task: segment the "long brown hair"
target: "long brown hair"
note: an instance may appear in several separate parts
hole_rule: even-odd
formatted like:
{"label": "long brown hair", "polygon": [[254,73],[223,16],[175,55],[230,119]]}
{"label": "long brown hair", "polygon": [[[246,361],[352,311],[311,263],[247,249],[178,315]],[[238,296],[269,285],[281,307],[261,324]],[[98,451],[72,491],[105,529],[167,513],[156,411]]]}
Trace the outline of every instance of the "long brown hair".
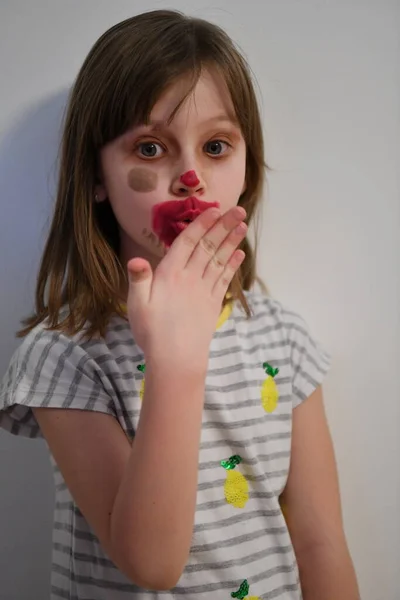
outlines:
{"label": "long brown hair", "polygon": [[[238,201],[247,210],[247,223],[253,222],[262,196],[265,170],[263,138],[258,105],[248,65],[227,34],[219,27],[201,19],[188,17],[176,11],[158,10],[141,14],[118,23],[100,37],[87,56],[72,88],[66,113],[62,139],[56,204],[37,279],[34,314],[22,321],[24,327],[16,335],[22,337],[47,318],[49,327],[74,336],[85,326],[85,337],[104,336],[110,316],[114,313],[124,316],[124,309],[116,292],[127,277],[126,267],[119,261],[119,229],[109,202],[94,203],[97,178],[99,149],[132,127],[147,122],[153,107],[169,84],[182,75],[191,74],[190,89],[171,115],[171,119],[194,88],[204,68],[213,67],[222,75],[228,87],[247,148],[246,169],[247,188]],[[247,237],[240,245],[247,255],[230,286],[231,295],[240,301],[247,315],[251,314],[242,290],[249,290],[257,280],[265,290],[264,285],[256,275],[257,230],[254,251]],[[69,309],[61,316],[60,311],[65,304]]]}

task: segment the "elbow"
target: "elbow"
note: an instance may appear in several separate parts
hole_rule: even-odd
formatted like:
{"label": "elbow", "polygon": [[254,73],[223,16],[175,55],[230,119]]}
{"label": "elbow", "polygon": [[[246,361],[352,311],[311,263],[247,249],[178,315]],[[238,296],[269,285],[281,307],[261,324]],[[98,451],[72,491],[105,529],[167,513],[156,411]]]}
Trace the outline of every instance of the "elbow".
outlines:
{"label": "elbow", "polygon": [[170,591],[175,588],[180,578],[181,572],[178,576],[174,576],[174,573],[165,573],[153,574],[149,577],[142,577],[143,574],[136,576],[136,573],[133,573],[132,582],[133,580],[135,584],[144,589],[156,592],[166,591]]}
{"label": "elbow", "polygon": [[134,584],[143,589],[156,592],[169,591],[173,589],[177,584],[182,574],[183,569],[167,569],[159,567],[157,569],[157,565],[147,565],[146,567],[138,568],[138,565],[130,566],[127,568],[125,573]]}
{"label": "elbow", "polygon": [[140,536],[137,531],[114,528],[110,533],[110,543],[113,553],[115,565],[137,586],[143,589],[158,592],[171,590],[177,585],[181,577],[188,559],[190,550],[190,540],[184,544],[173,544],[169,535],[169,543],[162,543],[158,536],[153,540],[147,532]]}
{"label": "elbow", "polygon": [[119,552],[119,558],[115,563],[118,569],[122,572],[137,586],[143,589],[157,592],[160,591],[169,591],[176,586],[182,575],[186,561],[180,564],[176,561],[167,558],[164,553],[162,560],[160,557],[145,558],[147,553],[143,552],[139,558],[136,553],[131,557],[127,552],[122,555]]}

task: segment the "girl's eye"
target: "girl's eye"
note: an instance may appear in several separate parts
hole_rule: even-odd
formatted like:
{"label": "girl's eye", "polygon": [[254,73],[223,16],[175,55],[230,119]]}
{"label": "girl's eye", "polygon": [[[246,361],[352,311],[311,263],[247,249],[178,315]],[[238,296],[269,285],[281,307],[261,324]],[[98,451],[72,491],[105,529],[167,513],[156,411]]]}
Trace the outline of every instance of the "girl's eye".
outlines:
{"label": "girl's eye", "polygon": [[[137,148],[142,156],[146,158],[150,158],[159,157],[163,151],[163,150],[160,145],[154,142],[143,142],[138,145]],[[157,148],[160,152],[157,153]]]}
{"label": "girl's eye", "polygon": [[[209,142],[205,145],[206,151],[206,152],[214,156],[218,156],[224,154],[225,154],[226,150],[231,146],[228,143],[221,140],[214,140]],[[223,146],[227,147],[225,151],[223,151]]]}

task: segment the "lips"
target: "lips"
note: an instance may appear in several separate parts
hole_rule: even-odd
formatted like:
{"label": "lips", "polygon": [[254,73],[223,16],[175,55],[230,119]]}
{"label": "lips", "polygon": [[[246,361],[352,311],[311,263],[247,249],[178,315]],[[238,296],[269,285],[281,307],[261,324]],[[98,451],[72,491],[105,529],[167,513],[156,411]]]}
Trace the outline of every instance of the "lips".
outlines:
{"label": "lips", "polygon": [[154,206],[152,210],[152,224],[153,230],[162,242],[170,246],[178,235],[200,214],[210,207],[219,207],[219,202],[212,203],[203,201],[195,197],[190,197],[183,200],[173,200],[160,203]]}

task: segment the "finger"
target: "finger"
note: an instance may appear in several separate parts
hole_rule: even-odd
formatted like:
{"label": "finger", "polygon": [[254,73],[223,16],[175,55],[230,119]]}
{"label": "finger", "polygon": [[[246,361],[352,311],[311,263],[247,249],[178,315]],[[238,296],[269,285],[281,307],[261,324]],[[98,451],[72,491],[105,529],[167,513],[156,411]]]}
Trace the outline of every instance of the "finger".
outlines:
{"label": "finger", "polygon": [[144,258],[134,258],[128,262],[127,266],[129,279],[128,301],[128,305],[132,306],[133,304],[137,306],[149,302],[153,276],[150,264]]}
{"label": "finger", "polygon": [[[187,268],[195,269],[203,276],[208,266],[214,259],[220,248],[236,228],[243,220],[246,216],[246,212],[242,207],[236,206],[225,213],[213,227],[206,232],[194,250],[187,264]],[[232,253],[234,248],[232,247],[230,252],[225,261],[225,264]]]}
{"label": "finger", "polygon": [[208,282],[213,289],[216,282],[220,277],[233,254],[246,235],[248,228],[244,222],[241,222],[226,238],[210,261],[208,263],[204,272],[203,279]]}
{"label": "finger", "polygon": [[212,295],[221,299],[222,300],[225,296],[232,280],[236,272],[242,263],[245,257],[245,254],[243,250],[236,250],[229,260],[224,269],[217,280],[212,290]]}
{"label": "finger", "polygon": [[183,269],[187,264],[189,259],[200,240],[211,227],[220,219],[221,215],[220,211],[216,208],[211,208],[206,210],[201,214],[175,239],[163,260],[165,265],[169,264],[173,264],[174,268]]}

